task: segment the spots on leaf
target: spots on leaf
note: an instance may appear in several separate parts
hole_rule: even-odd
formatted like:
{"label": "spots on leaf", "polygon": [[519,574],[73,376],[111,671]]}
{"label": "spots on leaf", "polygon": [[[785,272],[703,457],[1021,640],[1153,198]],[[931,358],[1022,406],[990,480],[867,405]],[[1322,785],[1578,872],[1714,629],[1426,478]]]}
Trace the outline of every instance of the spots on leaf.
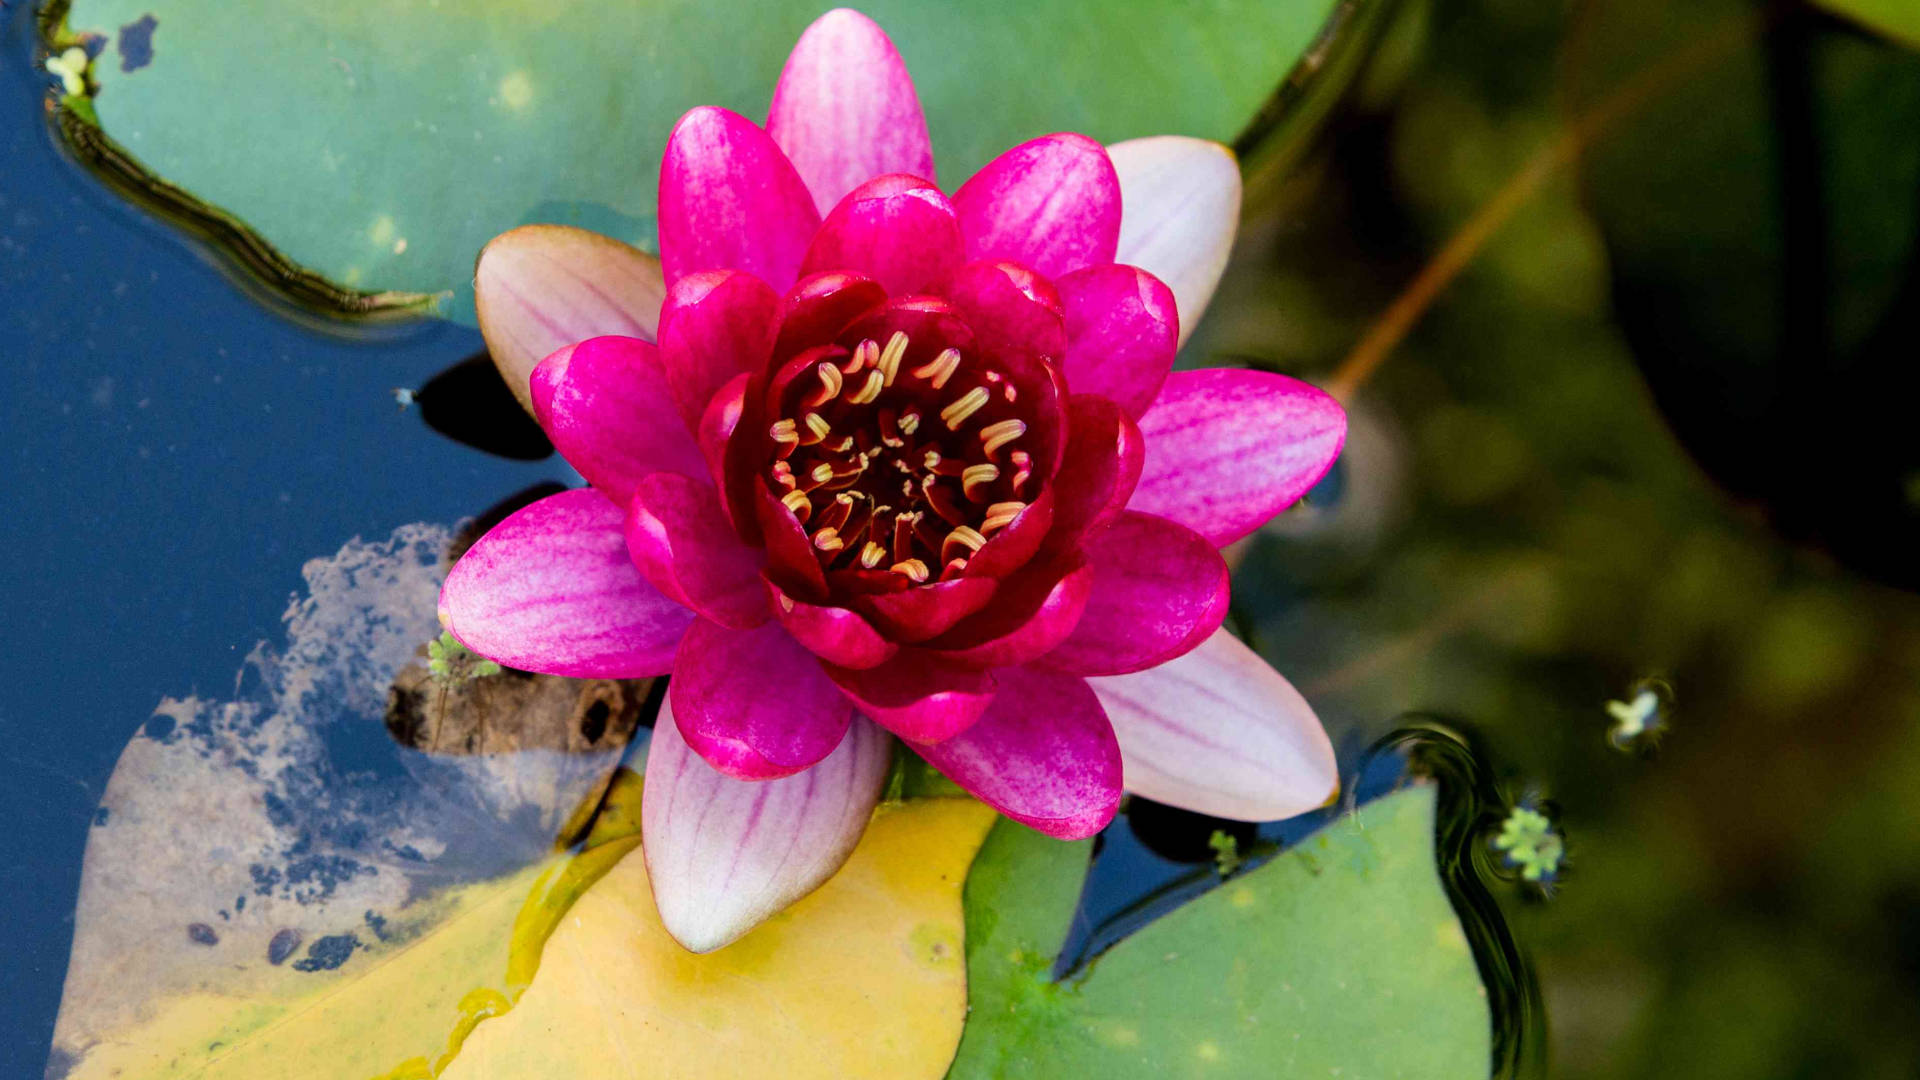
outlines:
{"label": "spots on leaf", "polygon": [[117,49],[121,56],[121,71],[130,73],[151,64],[153,54],[152,37],[157,25],[157,19],[149,13],[132,23],[122,26],[118,32]]}

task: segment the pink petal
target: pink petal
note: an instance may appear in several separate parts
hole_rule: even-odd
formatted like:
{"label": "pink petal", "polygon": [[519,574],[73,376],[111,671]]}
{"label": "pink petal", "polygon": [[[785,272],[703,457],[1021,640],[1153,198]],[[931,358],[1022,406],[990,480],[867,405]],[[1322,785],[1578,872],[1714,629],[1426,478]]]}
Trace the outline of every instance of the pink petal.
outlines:
{"label": "pink petal", "polygon": [[1218,143],[1181,136],[1158,136],[1125,141],[1107,147],[1118,177],[1124,208],[1116,261],[1138,266],[1165,282],[1176,298],[1180,327],[1179,343],[1184,344],[1202,317],[1227,264],[1239,221],[1242,191],[1239,165],[1230,149]]}
{"label": "pink petal", "polygon": [[1069,386],[1077,393],[1092,393],[1112,399],[1137,420],[1155,400],[1171,369],[1177,347],[1179,321],[1173,294],[1164,284],[1146,272],[1130,266],[1108,264],[1083,268],[1057,282],[1064,305],[1068,343],[1063,367]]}
{"label": "pink petal", "polygon": [[1051,652],[1072,634],[1086,607],[1094,582],[1093,571],[1076,554],[1065,573],[1055,566],[1028,569],[1003,582],[992,604],[926,645],[947,661],[969,667],[990,668],[1019,666]]}
{"label": "pink petal", "polygon": [[561,347],[592,337],[611,334],[654,340],[665,288],[658,260],[622,242],[583,229],[545,224],[522,226],[495,237],[481,252],[475,270],[475,301],[478,320],[490,354],[512,392],[531,411],[528,380],[535,365]]}
{"label": "pink petal", "polygon": [[824,13],[799,38],[783,69],[770,106],[766,129],[791,160],[812,193],[819,212],[824,215],[847,193],[870,178],[889,173],[905,173],[934,180],[934,165],[927,127],[908,70],[886,34],[867,16],[845,8]]}
{"label": "pink petal", "polygon": [[832,271],[856,271],[878,281],[891,296],[921,292],[960,264],[962,247],[959,224],[954,209],[943,193],[929,182],[904,174],[888,174],[869,181],[850,192],[827,216],[808,249],[800,270],[802,275]]}
{"label": "pink petal", "polygon": [[1094,572],[1090,600],[1072,635],[1038,662],[1045,667],[1081,675],[1114,675],[1143,670],[1188,652],[1219,628],[1229,605],[1229,570],[1217,549],[1198,533],[1162,518],[1127,510],[1112,526],[1090,536],[1081,548]]}
{"label": "pink petal", "polygon": [[669,695],[682,737],[716,769],[742,779],[759,780],[791,775],[823,759],[839,744],[849,724],[850,707],[813,658],[774,621],[751,630],[732,630],[698,619],[687,632],[674,659]]}
{"label": "pink petal", "polygon": [[766,621],[770,613],[759,575],[765,553],[741,542],[723,511],[714,484],[671,473],[656,473],[641,480],[629,505],[624,529],[630,555],[645,577],[659,589],[716,624],[735,629],[750,629]]}
{"label": "pink petal", "polygon": [[991,352],[1024,351],[1055,360],[1065,355],[1067,345],[1062,299],[1053,284],[1023,266],[1010,262],[984,261],[969,263],[955,271],[938,291],[962,314],[984,348]]}
{"label": "pink petal", "polygon": [[1052,489],[1055,495],[1054,523],[1044,546],[1049,550],[1072,550],[1084,534],[1110,523],[1124,510],[1138,480],[1144,460],[1145,442],[1136,424],[1114,403],[1098,396],[1074,394],[1068,402],[1069,439],[1062,464]]}
{"label": "pink petal", "polygon": [[749,273],[731,271],[709,271],[682,277],[670,290],[660,316],[660,355],[673,400],[687,428],[693,431],[715,392],[736,375],[758,371],[766,364],[774,339],[779,298],[769,286]]}
{"label": "pink petal", "polygon": [[580,678],[640,678],[668,673],[681,638],[693,620],[691,613],[646,582],[629,558],[622,532],[622,511],[597,490],[579,489],[547,497],[512,514],[475,543],[448,574],[439,598],[440,621],[458,640],[479,654],[516,669]]}
{"label": "pink petal", "polygon": [[699,953],[722,948],[824,883],[850,855],[871,817],[891,761],[891,740],[868,721],[856,718],[837,748],[825,759],[794,777],[744,782],[716,771],[686,745],[669,706],[663,706],[647,752],[641,812],[642,846],[656,906],[667,931],[688,950]]}
{"label": "pink petal", "polygon": [[765,282],[741,271],[702,271],[675,281],[660,312],[660,365],[666,369],[666,383],[687,430],[694,430],[715,393],[736,375],[761,370],[773,349],[780,298]]}
{"label": "pink petal", "polygon": [[1309,705],[1284,678],[1224,629],[1191,652],[1162,666],[1138,673],[1090,680],[1116,730],[1125,761],[1127,789],[1143,796],[1201,813],[1238,820],[1261,821],[1285,818],[1322,806],[1331,798],[1339,778],[1331,743]]}
{"label": "pink petal", "polygon": [[683,426],[661,422],[674,411],[659,357],[654,345],[633,338],[597,337],[558,350],[535,367],[530,382],[534,415],[564,458],[613,502],[625,505],[639,479],[663,470],[697,478],[707,476],[707,467],[694,442]]}
{"label": "pink petal", "polygon": [[813,605],[789,596],[769,579],[765,584],[774,614],[796,641],[826,662],[851,670],[863,670],[874,667],[892,658],[899,650],[899,646],[887,640],[857,613],[842,607]]}
{"label": "pink petal", "polygon": [[866,594],[854,598],[855,607],[884,634],[895,640],[910,643],[926,640],[946,631],[961,619],[984,608],[993,597],[997,583],[992,578],[967,576],[895,592]]}
{"label": "pink petal", "polygon": [[1341,452],[1346,432],[1345,414],[1338,402],[1315,387],[1282,375],[1239,369],[1213,369],[1175,372],[1139,424],[1146,441],[1145,463],[1128,508],[1162,516],[1189,526],[1220,547],[1244,537],[1297,500],[1321,478]]}
{"label": "pink petal", "polygon": [[725,473],[724,468],[728,443],[743,414],[744,396],[751,376],[743,373],[734,377],[713,394],[694,431],[695,440],[716,484],[724,482]]}
{"label": "pink petal", "polygon": [[1078,134],[1064,133],[1040,137],[1004,152],[961,187],[952,200],[961,218],[967,260],[996,259],[1020,263],[1054,280],[1084,266],[1113,262],[1121,223],[1121,200],[1117,177],[1103,146]]}
{"label": "pink petal", "polygon": [[826,665],[826,672],[861,712],[892,732],[917,743],[934,743],[951,738],[976,723],[992,701],[997,683],[993,674],[948,663],[919,650],[903,650],[894,659],[873,668],[858,671]]}
{"label": "pink petal", "polygon": [[659,191],[659,238],[664,276],[669,288],[685,275],[708,270],[734,269],[751,273],[781,290],[793,282],[807,244],[821,220],[810,193],[790,162],[766,132],[733,111],[703,105],[685,114],[670,134],[662,163]]}
{"label": "pink petal", "polygon": [[1113,818],[1122,792],[1122,755],[1101,704],[1084,679],[1022,668],[1001,671],[1002,691],[980,721],[965,732],[935,745],[914,748],[948,777],[1007,816],[1058,839],[1079,839],[1095,834]]}

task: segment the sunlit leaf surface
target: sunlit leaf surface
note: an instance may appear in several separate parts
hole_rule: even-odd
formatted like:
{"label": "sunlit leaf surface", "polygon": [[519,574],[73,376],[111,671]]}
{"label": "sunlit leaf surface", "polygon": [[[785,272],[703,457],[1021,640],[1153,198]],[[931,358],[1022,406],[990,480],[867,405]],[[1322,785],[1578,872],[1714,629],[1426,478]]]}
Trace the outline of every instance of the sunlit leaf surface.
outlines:
{"label": "sunlit leaf surface", "polygon": [[928,799],[882,808],[849,862],[825,886],[734,944],[711,954],[689,954],[669,937],[655,914],[642,857],[630,855],[580,899],[550,940],[539,973],[515,1010],[478,1028],[446,1074],[447,1078],[658,1077],[931,1078],[943,1075],[968,1014],[960,899],[968,865],[993,819],[992,811],[970,799]]}
{"label": "sunlit leaf surface", "polygon": [[[738,3],[629,3],[612,0],[350,0],[329,5],[276,1],[243,9],[204,0],[75,0],[66,17],[71,34],[102,34],[110,43],[93,65],[100,129],[150,173],[247,224],[288,260],[347,290],[449,293],[445,311],[470,319],[472,262],[486,239],[523,222],[573,223],[651,247],[657,163],[672,121],[694,104],[721,104],[760,120],[787,52],[803,28],[829,6],[814,0]],[[1079,130],[1107,142],[1161,132],[1231,140],[1243,131],[1314,40],[1334,0],[1230,0],[1184,7],[1063,0],[955,4],[937,0],[878,0],[860,6],[890,31],[911,68],[931,122],[940,177],[950,189],[1006,146],[1054,130]]]}
{"label": "sunlit leaf surface", "polygon": [[1920,48],[1920,5],[1908,0],[1818,0],[1822,5],[1916,48]]}
{"label": "sunlit leaf surface", "polygon": [[1157,919],[1095,959],[1089,969],[1055,983],[1050,974],[1079,894],[1087,845],[1062,845],[1010,824],[1001,824],[984,848],[968,885],[968,956],[972,1012],[952,1077],[1047,1076],[1155,1077],[1306,1076],[1481,1078],[1490,1070],[1490,1019],[1470,947],[1438,880],[1434,857],[1434,788],[1425,785],[1372,801],[1289,851]]}

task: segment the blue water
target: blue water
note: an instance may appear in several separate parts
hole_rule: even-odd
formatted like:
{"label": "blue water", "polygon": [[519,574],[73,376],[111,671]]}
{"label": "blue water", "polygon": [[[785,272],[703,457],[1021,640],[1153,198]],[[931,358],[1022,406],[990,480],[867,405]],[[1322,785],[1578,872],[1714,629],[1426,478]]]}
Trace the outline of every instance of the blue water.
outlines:
{"label": "blue water", "polygon": [[394,387],[416,387],[481,348],[475,332],[427,323],[360,340],[304,329],[248,300],[204,253],[103,190],[62,154],[44,117],[44,75],[34,68],[32,11],[0,4],[0,474],[0,822],[0,949],[10,976],[0,1022],[0,1076],[37,1076],[44,1064],[71,938],[71,918],[86,830],[119,751],[163,696],[229,690],[241,659],[258,640],[281,638],[280,619],[306,560],[335,551],[354,535],[377,538],[410,521],[454,522],[540,480],[566,475],[557,459],[528,463],[494,457],[438,436],[394,400]]}

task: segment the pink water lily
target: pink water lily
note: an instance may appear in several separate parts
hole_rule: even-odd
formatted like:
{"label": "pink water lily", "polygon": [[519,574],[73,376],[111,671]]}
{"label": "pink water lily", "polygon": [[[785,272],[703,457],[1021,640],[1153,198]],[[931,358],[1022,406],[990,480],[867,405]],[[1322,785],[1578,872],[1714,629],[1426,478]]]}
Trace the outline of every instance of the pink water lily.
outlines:
{"label": "pink water lily", "polygon": [[1105,147],[1077,134],[1046,135],[1007,151],[949,194],[936,184],[927,128],[903,60],[873,21],[840,9],[806,30],[784,68],[764,128],[722,108],[695,108],[672,129],[659,176],[659,262],[606,237],[547,225],[514,230],[487,247],[475,276],[480,320],[496,359],[561,453],[593,486],[535,502],[490,531],[452,569],[441,596],[442,621],[470,648],[511,667],[586,678],[673,675],[646,764],[642,842],[664,923],[691,950],[718,948],[823,882],[846,857],[875,807],[896,735],[957,783],[1010,817],[1059,838],[1087,837],[1110,821],[1124,789],[1206,813],[1256,821],[1290,816],[1324,803],[1337,782],[1333,752],[1311,709],[1279,675],[1223,629],[1229,574],[1219,552],[1295,501],[1339,455],[1346,419],[1331,397],[1289,377],[1244,370],[1171,371],[1183,328],[1198,319],[1224,264],[1239,206],[1238,166],[1219,145],[1169,136]]}

